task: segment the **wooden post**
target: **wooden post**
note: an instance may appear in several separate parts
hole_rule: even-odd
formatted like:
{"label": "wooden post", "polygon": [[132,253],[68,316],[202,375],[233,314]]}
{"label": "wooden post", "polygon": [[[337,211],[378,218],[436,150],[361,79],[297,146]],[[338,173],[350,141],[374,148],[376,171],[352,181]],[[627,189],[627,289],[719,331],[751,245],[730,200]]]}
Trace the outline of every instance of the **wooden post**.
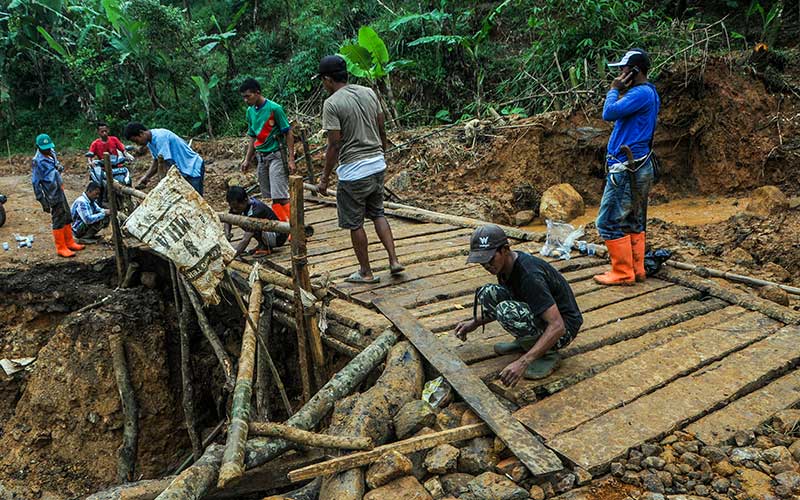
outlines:
{"label": "wooden post", "polygon": [[163,156],[159,154],[157,160],[158,176],[159,180],[163,179],[166,175],[167,171],[167,168]]}
{"label": "wooden post", "polygon": [[125,275],[126,257],[122,239],[122,235],[118,219],[117,200],[114,194],[114,186],[113,173],[110,160],[110,155],[106,152],[103,157],[106,180],[106,191],[108,194],[110,205],[110,215],[112,230],[112,235],[115,253],[115,261],[118,280],[116,284],[120,285],[124,282]]}
{"label": "wooden post", "polygon": [[[304,337],[303,332],[307,332],[312,357],[315,367],[314,373],[317,378],[317,387],[321,386],[327,377],[325,371],[324,355],[319,328],[313,313],[304,308],[301,297],[301,289],[313,294],[313,292],[307,266],[306,254],[307,250],[305,233],[303,229],[304,225],[303,180],[301,176],[290,176],[290,205],[291,209],[290,220],[292,231],[291,237],[292,259],[292,274],[294,281],[295,295],[294,299],[295,315],[298,333],[298,346],[300,342],[300,337]],[[305,361],[301,359],[301,369]],[[305,393],[305,382],[304,380],[304,395]]]}
{"label": "wooden post", "polygon": [[307,174],[306,178],[310,184],[316,184],[311,155],[308,144],[306,130],[303,126],[300,130],[300,136],[302,144],[307,170]]}
{"label": "wooden post", "polygon": [[[223,488],[232,481],[240,477],[244,472],[245,446],[247,439],[251,408],[252,384],[255,364],[256,346],[256,330],[253,324],[248,320],[245,324],[239,361],[236,385],[234,391],[231,415],[231,421],[218,480],[218,487]],[[254,323],[258,323],[261,307],[262,283],[257,279],[253,284],[251,289],[248,314]]]}
{"label": "wooden post", "polygon": [[139,411],[130,377],[126,359],[124,342],[119,334],[111,334],[109,338],[109,344],[112,357],[112,363],[120,397],[124,421],[123,426],[123,440],[118,452],[117,477],[118,482],[128,482],[134,480],[134,476],[138,446],[138,434],[139,430],[138,421]]}

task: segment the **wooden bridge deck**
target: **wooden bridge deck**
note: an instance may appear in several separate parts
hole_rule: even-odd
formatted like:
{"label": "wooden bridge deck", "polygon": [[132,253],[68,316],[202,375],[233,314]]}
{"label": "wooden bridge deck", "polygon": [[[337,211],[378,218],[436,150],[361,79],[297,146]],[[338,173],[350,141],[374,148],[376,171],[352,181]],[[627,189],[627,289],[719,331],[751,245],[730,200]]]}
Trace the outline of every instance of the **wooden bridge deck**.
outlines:
{"label": "wooden bridge deck", "polygon": [[[709,444],[728,440],[737,430],[751,428],[768,419],[776,411],[800,403],[800,329],[769,316],[756,307],[745,308],[687,286],[656,277],[634,287],[601,288],[590,278],[608,264],[602,259],[577,255],[567,261],[549,259],[571,284],[586,321],[574,342],[562,351],[564,358],[558,371],[542,381],[524,381],[511,390],[495,380],[499,371],[517,356],[496,356],[491,348],[494,342],[511,339],[496,322],[472,333],[464,343],[451,334],[457,322],[471,317],[474,289],[494,279],[479,266],[465,264],[471,228],[391,218],[398,254],[407,269],[401,276],[390,277],[386,255],[371,225],[367,225],[373,269],[382,280],[376,284],[349,284],[342,280],[357,268],[348,232],[337,228],[335,206],[308,203],[305,222],[314,225],[315,233],[307,242],[311,276],[328,275],[333,281],[333,292],[352,305],[347,313],[352,324],[368,322],[374,330],[391,324],[372,308],[372,299],[384,298],[404,307],[468,365],[470,370],[516,410],[514,416],[560,455],[596,474],[629,449],[682,428]],[[287,247],[271,255],[264,263],[289,275],[291,264]],[[516,242],[514,248],[536,254],[542,243]]]}

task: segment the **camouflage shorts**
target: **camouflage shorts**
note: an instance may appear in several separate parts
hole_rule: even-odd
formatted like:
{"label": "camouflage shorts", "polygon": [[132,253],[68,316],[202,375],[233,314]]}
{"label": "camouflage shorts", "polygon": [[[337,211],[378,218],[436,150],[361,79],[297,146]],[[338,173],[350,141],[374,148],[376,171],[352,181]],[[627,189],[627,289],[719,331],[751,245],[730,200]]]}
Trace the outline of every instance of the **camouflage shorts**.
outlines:
{"label": "camouflage shorts", "polygon": [[[477,288],[475,295],[475,305],[473,314],[475,315],[478,304],[481,308],[482,317],[491,320],[496,320],[507,331],[516,337],[533,336],[538,338],[544,332],[538,328],[535,321],[535,316],[532,312],[529,305],[523,302],[514,300],[510,291],[507,287],[497,284],[488,284]],[[554,348],[558,350],[568,345],[576,336],[576,332],[567,332],[559,338]]]}

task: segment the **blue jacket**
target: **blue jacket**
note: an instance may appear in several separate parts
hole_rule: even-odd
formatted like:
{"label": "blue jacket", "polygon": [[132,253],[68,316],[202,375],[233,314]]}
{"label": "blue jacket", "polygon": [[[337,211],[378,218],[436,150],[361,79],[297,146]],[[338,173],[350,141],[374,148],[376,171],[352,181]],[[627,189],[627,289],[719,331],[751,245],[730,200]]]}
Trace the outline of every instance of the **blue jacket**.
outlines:
{"label": "blue jacket", "polygon": [[63,182],[59,171],[61,167],[54,150],[52,151],[53,157],[47,157],[37,150],[36,154],[32,161],[32,185],[37,200],[41,203],[45,201],[48,205],[52,205],[60,201],[62,194],[62,186]]}
{"label": "blue jacket", "polygon": [[78,229],[82,224],[89,226],[105,218],[105,211],[94,201],[89,199],[84,191],[82,195],[75,199],[71,208],[71,214],[73,221],[72,225],[74,229]]}
{"label": "blue jacket", "polygon": [[611,89],[607,94],[603,110],[603,119],[607,121],[614,121],[614,127],[607,146],[607,165],[612,165],[626,161],[626,155],[619,150],[622,145],[627,145],[631,148],[634,158],[638,159],[647,155],[650,151],[650,144],[655,130],[660,103],[660,99],[655,87],[651,82],[629,88],[621,97],[619,90]]}

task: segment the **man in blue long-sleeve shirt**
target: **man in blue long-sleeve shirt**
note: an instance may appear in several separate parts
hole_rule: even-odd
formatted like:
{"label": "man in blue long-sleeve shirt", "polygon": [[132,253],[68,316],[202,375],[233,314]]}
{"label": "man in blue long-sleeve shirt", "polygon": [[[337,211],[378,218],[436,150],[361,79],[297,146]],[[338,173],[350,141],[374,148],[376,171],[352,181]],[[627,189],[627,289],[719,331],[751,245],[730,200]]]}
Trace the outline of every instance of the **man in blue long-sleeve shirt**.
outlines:
{"label": "man in blue long-sleeve shirt", "polygon": [[33,191],[44,211],[51,214],[52,226],[52,231],[58,256],[73,257],[75,251],[81,250],[85,247],[75,242],[73,238],[70,213],[70,208],[63,189],[63,181],[60,173],[63,169],[57,158],[53,141],[47,134],[39,134],[35,140],[37,151],[31,163],[32,170],[31,175]]}
{"label": "man in blue long-sleeve shirt", "polygon": [[109,216],[111,210],[100,207],[97,203],[101,193],[101,186],[94,182],[90,182],[82,195],[75,199],[71,208],[72,226],[74,236],[83,243],[97,242],[97,235],[103,228],[107,227],[110,221]]}
{"label": "man in blue long-sleeve shirt", "polygon": [[[641,49],[630,49],[621,60],[608,66],[621,68],[620,75],[612,81],[612,87],[607,94],[603,111],[603,120],[615,122],[607,147],[607,170],[606,183],[596,223],[597,228],[607,247],[612,267],[610,271],[593,277],[598,282],[605,285],[630,285],[646,279],[644,267],[645,239],[648,194],[654,179],[652,140],[660,104],[660,99],[654,85],[647,81],[647,72],[651,64],[647,53]],[[633,160],[632,164],[623,150],[626,146],[631,149]]]}

